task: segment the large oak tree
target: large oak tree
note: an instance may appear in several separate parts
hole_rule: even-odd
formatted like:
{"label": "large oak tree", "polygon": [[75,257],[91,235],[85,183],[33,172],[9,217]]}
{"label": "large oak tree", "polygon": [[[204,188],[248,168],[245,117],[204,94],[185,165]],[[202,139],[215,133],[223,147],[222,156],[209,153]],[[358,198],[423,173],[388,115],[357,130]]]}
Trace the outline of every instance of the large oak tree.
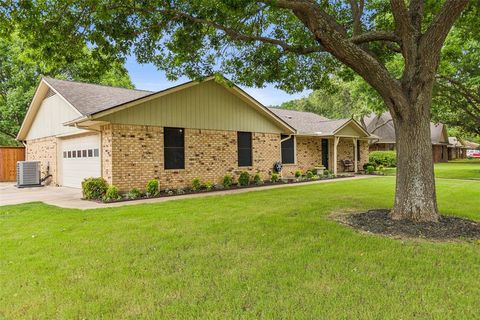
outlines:
{"label": "large oak tree", "polygon": [[[438,216],[429,127],[432,90],[443,44],[450,29],[468,4],[468,0],[393,0],[389,2],[377,0],[189,0],[126,0],[42,1],[9,2],[0,14],[20,25],[25,33],[34,32],[34,38],[43,43],[61,40],[68,44],[86,40],[93,47],[105,54],[128,54],[132,49],[140,62],[152,62],[172,77],[186,75],[192,78],[218,71],[233,77],[240,84],[261,86],[267,82],[275,83],[279,88],[292,91],[308,88],[316,89],[327,83],[331,72],[343,73],[353,70],[378,92],[392,115],[397,134],[398,165],[395,201],[391,216],[395,219],[409,219],[417,221],[438,221]],[[387,68],[387,61],[399,56],[403,62],[400,75]]]}

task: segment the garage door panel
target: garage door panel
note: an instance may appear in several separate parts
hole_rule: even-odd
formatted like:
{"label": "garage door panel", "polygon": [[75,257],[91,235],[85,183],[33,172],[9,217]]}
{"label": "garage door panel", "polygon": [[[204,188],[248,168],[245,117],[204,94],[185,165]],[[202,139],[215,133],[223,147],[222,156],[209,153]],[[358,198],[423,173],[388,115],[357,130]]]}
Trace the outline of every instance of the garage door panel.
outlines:
{"label": "garage door panel", "polygon": [[83,180],[89,177],[97,177],[101,176],[100,145],[100,139],[99,135],[92,135],[88,136],[80,137],[62,141],[61,157],[62,161],[61,176],[61,185],[66,186],[80,188]]}

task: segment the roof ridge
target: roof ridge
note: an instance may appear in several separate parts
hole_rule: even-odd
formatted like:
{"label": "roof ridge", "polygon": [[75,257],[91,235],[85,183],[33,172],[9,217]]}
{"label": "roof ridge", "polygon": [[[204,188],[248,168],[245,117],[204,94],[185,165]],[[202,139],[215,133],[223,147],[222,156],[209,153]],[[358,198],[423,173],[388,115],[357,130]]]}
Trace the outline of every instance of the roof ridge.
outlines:
{"label": "roof ridge", "polygon": [[59,79],[51,77],[46,76],[42,76],[43,80],[44,79],[48,82],[49,78],[50,80],[59,81],[73,83],[81,84],[85,84],[94,86],[98,86],[108,88],[122,89],[125,90],[134,91],[145,92],[154,93],[155,91],[146,90],[140,89],[132,89],[118,86],[114,86],[102,84],[93,83],[80,81]]}

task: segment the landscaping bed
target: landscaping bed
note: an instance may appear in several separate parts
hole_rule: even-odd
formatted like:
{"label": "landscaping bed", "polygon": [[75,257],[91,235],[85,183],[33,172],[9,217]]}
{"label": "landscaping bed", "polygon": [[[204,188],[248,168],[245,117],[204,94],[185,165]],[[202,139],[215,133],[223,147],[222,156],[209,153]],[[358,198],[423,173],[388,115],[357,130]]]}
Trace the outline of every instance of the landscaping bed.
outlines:
{"label": "landscaping bed", "polygon": [[420,238],[436,240],[471,239],[480,239],[480,223],[468,219],[457,217],[441,215],[438,223],[428,222],[417,223],[406,220],[392,220],[390,217],[390,210],[386,209],[376,209],[363,213],[351,214],[345,218],[343,222],[356,229],[376,234],[405,238]]}
{"label": "landscaping bed", "polygon": [[100,199],[87,199],[83,198],[83,200],[88,200],[100,203],[112,203],[159,198],[168,197],[172,197],[191,194],[206,193],[210,193],[231,190],[241,189],[258,188],[276,185],[294,184],[298,184],[316,181],[338,179],[350,177],[354,177],[354,174],[345,174],[336,176],[330,175],[326,175],[313,178],[285,178],[275,181],[267,180],[260,183],[251,183],[246,185],[242,185],[238,183],[232,185],[226,188],[223,184],[218,184],[206,187],[203,185],[196,188],[189,187],[174,189],[164,189],[153,195],[149,195],[145,192],[135,191],[133,197],[131,192],[123,194],[116,198],[110,200]]}

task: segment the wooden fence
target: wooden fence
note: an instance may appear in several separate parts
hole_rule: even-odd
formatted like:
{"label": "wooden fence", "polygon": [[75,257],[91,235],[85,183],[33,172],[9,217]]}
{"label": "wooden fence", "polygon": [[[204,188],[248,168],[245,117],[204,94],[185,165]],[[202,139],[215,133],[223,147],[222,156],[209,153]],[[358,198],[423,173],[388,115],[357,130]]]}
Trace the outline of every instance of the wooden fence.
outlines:
{"label": "wooden fence", "polygon": [[25,149],[26,148],[22,147],[0,146],[0,182],[16,181],[16,165],[17,161],[25,161]]}

